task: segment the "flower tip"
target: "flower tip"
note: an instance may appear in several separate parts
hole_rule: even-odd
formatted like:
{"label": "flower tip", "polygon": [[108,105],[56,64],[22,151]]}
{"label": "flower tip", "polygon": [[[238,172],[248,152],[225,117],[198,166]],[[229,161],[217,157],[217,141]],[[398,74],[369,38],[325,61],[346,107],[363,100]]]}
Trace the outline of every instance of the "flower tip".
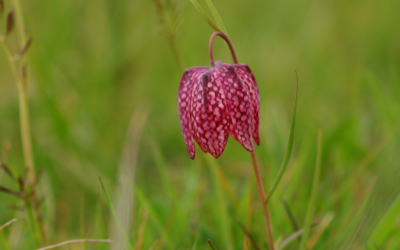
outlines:
{"label": "flower tip", "polygon": [[190,158],[193,160],[195,159],[195,155],[193,151],[193,154],[192,152],[188,152]]}
{"label": "flower tip", "polygon": [[221,156],[219,155],[217,155],[213,154],[212,156],[216,159],[217,159]]}
{"label": "flower tip", "polygon": [[223,151],[222,152],[218,152],[214,150],[213,152],[207,152],[209,153],[216,159],[217,159],[222,155]]}

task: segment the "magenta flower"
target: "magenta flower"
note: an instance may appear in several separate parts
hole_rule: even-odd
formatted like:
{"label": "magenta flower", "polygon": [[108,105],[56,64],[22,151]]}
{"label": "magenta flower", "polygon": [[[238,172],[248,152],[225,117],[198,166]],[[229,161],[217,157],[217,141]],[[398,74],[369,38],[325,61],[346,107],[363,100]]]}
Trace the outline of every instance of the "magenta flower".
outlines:
{"label": "magenta flower", "polygon": [[235,140],[239,141],[246,150],[253,151],[253,138],[260,145],[259,132],[259,116],[260,98],[256,81],[249,67],[245,64],[237,64],[230,65],[218,61],[214,64],[212,56],[212,43],[215,35],[220,35],[227,41],[233,55],[235,62],[237,62],[233,49],[228,37],[221,33],[217,33],[212,36],[210,40],[210,53],[211,67],[193,67],[185,70],[180,83],[178,94],[178,105],[181,128],[185,144],[190,157],[194,159],[195,155],[194,138],[202,150],[211,154],[216,158],[222,155],[230,133]]}

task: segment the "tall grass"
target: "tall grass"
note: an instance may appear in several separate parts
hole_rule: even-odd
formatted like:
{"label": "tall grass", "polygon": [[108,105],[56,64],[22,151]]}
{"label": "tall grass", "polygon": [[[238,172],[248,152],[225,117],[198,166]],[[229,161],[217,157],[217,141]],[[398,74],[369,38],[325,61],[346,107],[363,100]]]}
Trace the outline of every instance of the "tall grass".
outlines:
{"label": "tall grass", "polygon": [[[21,8],[28,33],[35,37],[29,49],[28,69],[30,125],[35,166],[45,170],[38,189],[46,198],[42,204],[43,218],[50,245],[81,238],[80,218],[83,217],[84,235],[88,239],[110,239],[114,222],[97,179],[101,176],[113,206],[117,209],[120,192],[122,167],[121,158],[132,113],[144,103],[152,108],[136,149],[134,186],[129,213],[129,227],[125,233],[133,249],[210,249],[208,238],[219,249],[226,249],[225,236],[221,235],[221,228],[229,228],[229,244],[234,249],[253,249],[252,240],[262,249],[268,249],[261,205],[258,201],[248,155],[232,138],[218,161],[218,180],[201,156],[193,162],[187,157],[179,126],[176,104],[177,88],[181,75],[152,1],[38,1],[21,1]],[[296,117],[296,128],[291,158],[269,202],[276,248],[297,232],[292,225],[293,218],[301,230],[305,223],[315,166],[315,142],[317,127],[321,125],[324,135],[320,177],[307,246],[318,249],[398,249],[400,244],[398,213],[399,148],[400,68],[400,35],[397,30],[399,2],[390,0],[382,2],[322,2],[308,1],[274,2],[250,0],[246,2],[221,0],[213,2],[228,30],[240,61],[249,65],[257,78],[261,96],[261,145],[257,149],[262,178],[266,188],[274,181],[285,154],[293,107],[293,69],[298,70],[301,81]],[[19,124],[19,94],[5,53],[0,52],[0,143],[11,142],[8,157],[1,159],[16,176],[22,176],[25,168]],[[208,65],[207,44],[212,31],[189,1],[176,1],[181,21],[176,42],[183,66]],[[22,218],[0,230],[0,246],[6,249],[34,249],[31,233],[21,215],[21,202],[14,197],[0,192],[0,226],[14,218]],[[214,46],[214,57],[226,61],[230,60],[229,52],[219,40]],[[0,169],[0,185],[18,191],[18,186]],[[114,244],[87,242],[87,249],[108,249]],[[12,33],[8,40],[11,51],[18,52],[17,33]],[[299,249],[301,233],[283,248]],[[280,201],[285,199],[294,216],[290,219]],[[68,244],[69,249],[82,249],[84,242]],[[220,209],[219,196],[223,196],[224,210]],[[10,2],[5,0],[6,12],[10,10]],[[238,225],[237,219],[243,224],[248,234]],[[86,204],[81,208],[81,196]],[[205,9],[211,19],[213,13]],[[208,2],[198,1],[204,7]],[[6,18],[1,19],[4,28]]]}
{"label": "tall grass", "polygon": [[[29,114],[29,104],[27,91],[28,85],[27,70],[26,53],[32,41],[32,37],[26,40],[25,28],[22,11],[20,5],[19,0],[13,0],[13,9],[8,12],[6,22],[6,28],[5,33],[0,35],[0,40],[8,61],[18,90],[19,102],[19,120],[20,134],[22,142],[22,149],[24,161],[24,176],[12,179],[19,184],[19,192],[17,193],[9,189],[2,186],[1,190],[18,197],[23,201],[24,209],[34,236],[36,245],[40,246],[47,243],[45,231],[40,208],[40,202],[37,191],[37,185],[40,177],[35,171]],[[9,40],[15,28],[18,34],[16,47],[20,51],[14,52],[9,45]],[[0,162],[3,169],[11,175],[11,170],[4,164]],[[1,0],[1,12],[4,12],[4,2]]]}

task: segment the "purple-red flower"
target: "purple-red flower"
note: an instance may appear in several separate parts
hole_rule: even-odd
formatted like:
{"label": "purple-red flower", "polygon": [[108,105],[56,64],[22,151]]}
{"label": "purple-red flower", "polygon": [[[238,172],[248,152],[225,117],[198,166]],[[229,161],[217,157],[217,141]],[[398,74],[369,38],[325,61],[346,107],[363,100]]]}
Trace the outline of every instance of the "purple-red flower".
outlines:
{"label": "purple-red flower", "polygon": [[[214,66],[211,55],[211,67],[193,67],[185,70],[180,83],[178,94],[178,103],[180,123],[185,144],[190,157],[194,159],[195,155],[194,138],[203,151],[211,154],[217,159],[223,152],[230,133],[233,138],[240,142],[245,149],[249,151],[253,151],[253,139],[260,145],[259,132],[259,116],[260,98],[256,81],[249,67],[245,64],[236,64],[230,65],[217,61]],[[212,47],[212,39],[209,46]]]}

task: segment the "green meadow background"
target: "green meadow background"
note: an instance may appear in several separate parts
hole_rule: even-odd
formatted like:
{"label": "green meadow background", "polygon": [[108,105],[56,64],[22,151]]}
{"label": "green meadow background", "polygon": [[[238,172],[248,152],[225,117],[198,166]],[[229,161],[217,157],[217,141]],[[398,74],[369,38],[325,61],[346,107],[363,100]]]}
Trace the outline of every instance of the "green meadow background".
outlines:
{"label": "green meadow background", "polygon": [[[118,218],[134,249],[210,249],[206,240],[210,238],[218,249],[256,249],[245,242],[245,234],[239,225],[243,224],[261,249],[268,249],[264,220],[249,153],[231,137],[219,160],[210,159],[196,146],[196,160],[189,158],[182,138],[177,107],[177,90],[184,67],[209,65],[208,44],[212,30],[188,0],[121,0],[21,1],[27,33],[35,37],[28,54],[29,69],[28,74],[31,128],[36,169],[45,170],[39,185],[39,195],[45,198],[42,208],[49,245],[72,239],[114,239],[113,243],[76,243],[57,249],[125,249],[122,232],[117,229],[99,182],[101,177],[115,207]],[[296,85],[295,69],[299,77],[298,101],[293,151],[286,171],[269,204],[276,246],[304,225],[315,166],[318,126],[323,130],[321,169],[313,222],[321,222],[310,231],[309,249],[400,249],[400,0],[326,0],[241,1],[213,0],[224,22],[240,62],[250,66],[257,80],[261,98],[260,146],[256,150],[266,191],[271,186],[284,156],[293,108]],[[0,51],[0,143],[3,148],[2,160],[17,174],[23,175],[24,167],[19,126],[18,93],[5,52]],[[32,234],[22,212],[20,200],[0,192],[0,226],[15,217],[19,220],[0,231],[9,249],[34,249]],[[214,59],[232,63],[228,47],[217,37],[214,46]],[[0,184],[16,190],[16,185],[0,169]],[[300,242],[297,238],[284,249],[298,249]],[[16,51],[16,33],[7,42]],[[5,1],[6,11],[11,9],[11,1]],[[0,23],[4,34],[5,18],[4,14]],[[294,222],[287,214],[288,208],[293,213]],[[206,9],[206,2],[198,1]]]}

